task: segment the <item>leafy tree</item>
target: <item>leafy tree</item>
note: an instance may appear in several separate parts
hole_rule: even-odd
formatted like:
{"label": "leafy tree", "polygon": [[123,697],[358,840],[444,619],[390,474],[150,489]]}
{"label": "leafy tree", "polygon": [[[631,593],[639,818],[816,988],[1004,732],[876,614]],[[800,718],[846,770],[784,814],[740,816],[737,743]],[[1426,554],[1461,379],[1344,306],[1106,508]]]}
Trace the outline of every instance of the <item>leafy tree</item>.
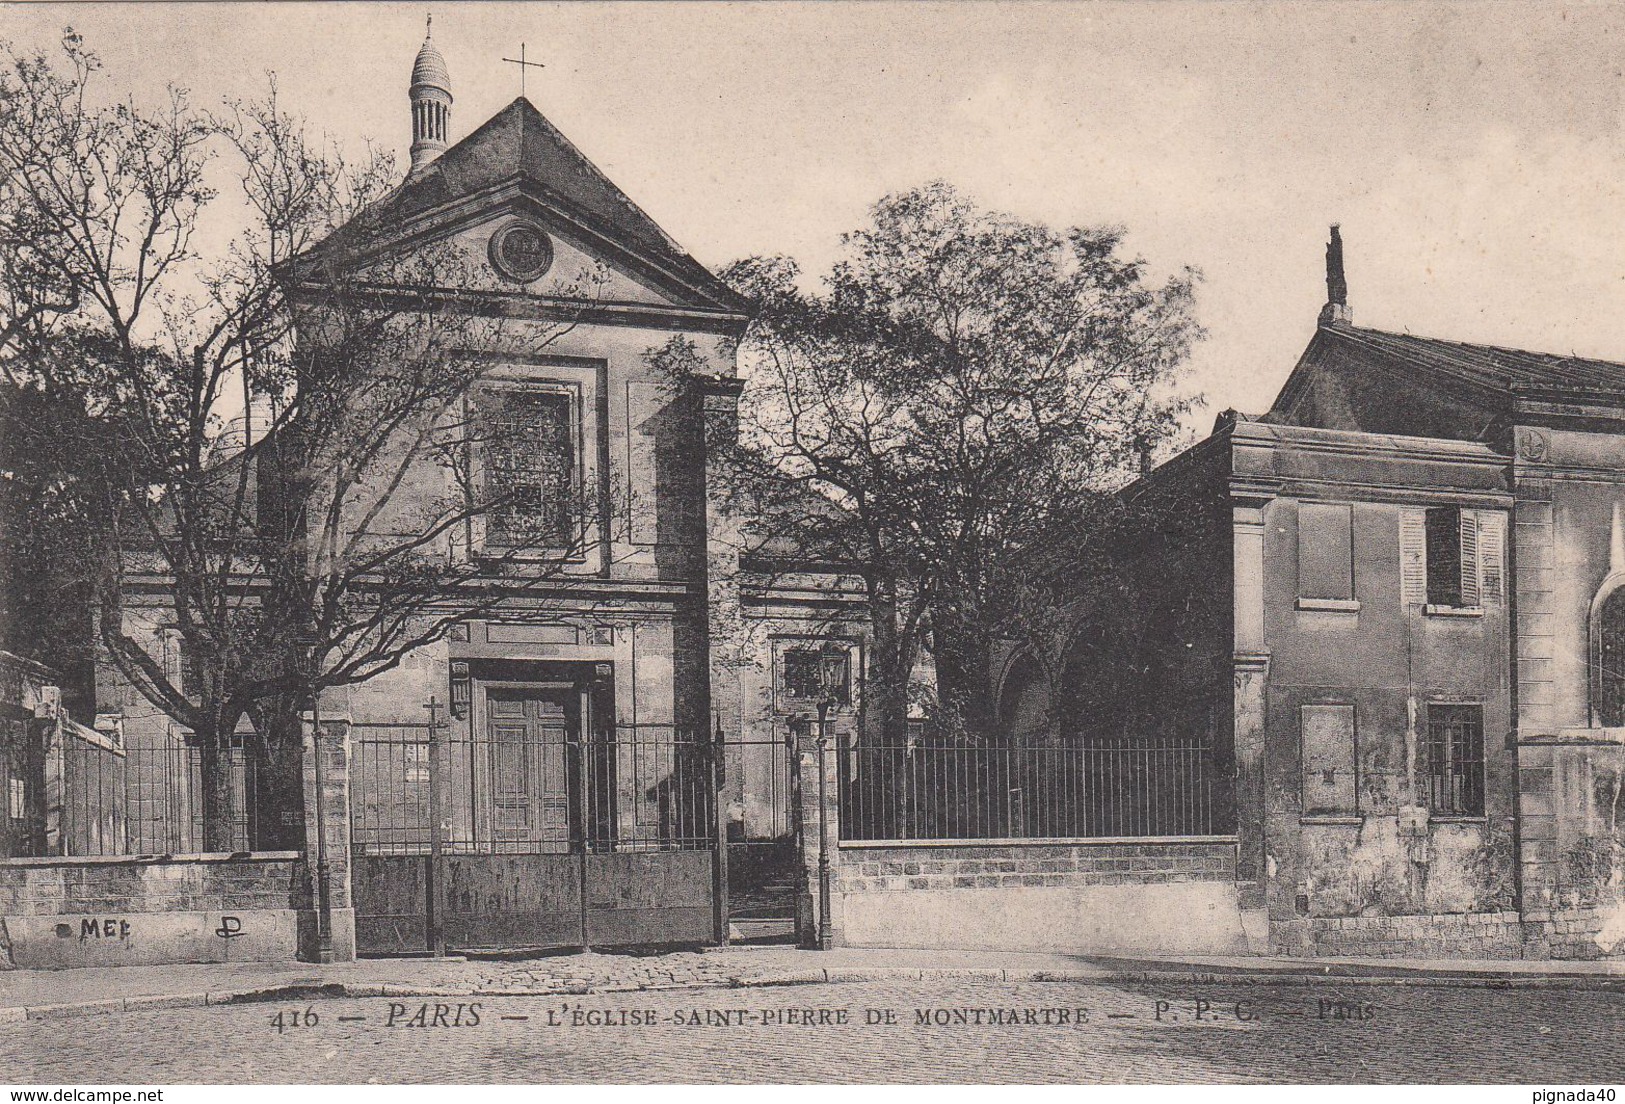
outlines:
{"label": "leafy tree", "polygon": [[854,565],[865,585],[875,638],[865,699],[869,730],[889,743],[901,740],[910,675],[924,650],[936,664],[939,721],[976,739],[996,732],[991,667],[996,643],[1029,619],[1035,600],[1053,586],[1056,560],[1094,540],[1106,495],[1130,479],[1141,456],[1172,434],[1188,402],[1174,391],[1189,350],[1202,333],[1193,317],[1194,271],[1154,284],[1141,261],[1123,256],[1121,228],[1056,229],[980,209],[943,182],[882,198],[865,226],[845,236],[846,255],[812,292],[787,258],[754,258],[732,265],[725,277],[760,306],[741,353],[749,380],[741,407],[740,490],[757,500],[782,533]]}

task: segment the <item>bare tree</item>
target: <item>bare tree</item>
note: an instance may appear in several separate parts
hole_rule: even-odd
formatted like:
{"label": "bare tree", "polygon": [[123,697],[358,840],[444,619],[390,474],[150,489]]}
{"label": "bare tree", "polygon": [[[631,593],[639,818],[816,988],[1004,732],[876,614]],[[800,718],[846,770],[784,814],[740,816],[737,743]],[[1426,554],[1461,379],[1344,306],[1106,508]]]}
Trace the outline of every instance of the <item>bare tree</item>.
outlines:
{"label": "bare tree", "polygon": [[[532,324],[480,312],[467,292],[478,280],[453,242],[399,250],[376,205],[397,180],[391,158],[373,153],[352,163],[281,108],[276,93],[206,115],[176,91],[162,110],[86,106],[94,60],[70,37],[68,76],[47,76],[41,59],[13,60],[18,92],[0,122],[0,158],[33,218],[59,202],[95,216],[63,219],[51,269],[66,276],[77,306],[22,326],[4,360],[16,383],[50,390],[71,367],[88,414],[125,432],[138,462],[100,486],[95,574],[102,648],[133,687],[191,733],[204,762],[204,846],[225,847],[234,820],[228,758],[242,717],[252,718],[261,803],[257,847],[297,846],[300,784],[300,709],[321,689],[366,681],[465,622],[527,595],[547,594],[587,547],[611,539],[601,489],[582,485],[567,455],[541,453],[534,425],[481,402],[481,382],[503,358],[538,355],[574,324],[570,317]],[[231,244],[206,257],[192,248],[204,212],[239,218]],[[156,605],[181,647],[178,671],[138,614]],[[559,294],[583,305],[595,299],[603,274],[588,270]],[[208,186],[215,172],[236,180],[229,202]],[[39,448],[61,450],[73,443],[41,439]],[[20,132],[26,121],[51,139]]]}

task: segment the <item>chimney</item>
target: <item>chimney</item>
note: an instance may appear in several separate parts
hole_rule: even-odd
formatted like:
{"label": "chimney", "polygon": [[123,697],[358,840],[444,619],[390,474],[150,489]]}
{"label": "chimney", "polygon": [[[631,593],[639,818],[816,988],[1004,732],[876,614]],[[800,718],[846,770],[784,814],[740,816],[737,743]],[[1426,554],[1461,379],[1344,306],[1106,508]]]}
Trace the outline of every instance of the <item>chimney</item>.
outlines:
{"label": "chimney", "polygon": [[1326,267],[1327,301],[1319,314],[1319,325],[1352,324],[1352,313],[1348,303],[1346,278],[1344,272],[1343,249],[1339,223],[1330,226],[1330,236],[1326,251]]}

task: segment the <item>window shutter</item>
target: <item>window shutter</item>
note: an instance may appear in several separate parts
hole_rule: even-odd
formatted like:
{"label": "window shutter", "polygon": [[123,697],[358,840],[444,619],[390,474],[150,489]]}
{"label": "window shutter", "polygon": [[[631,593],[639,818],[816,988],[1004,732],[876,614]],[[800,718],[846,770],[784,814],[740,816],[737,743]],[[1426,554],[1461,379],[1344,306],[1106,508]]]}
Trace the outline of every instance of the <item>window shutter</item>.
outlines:
{"label": "window shutter", "polygon": [[1479,529],[1477,511],[1463,510],[1460,515],[1461,553],[1461,606],[1472,608],[1481,606],[1480,567],[1478,540]]}
{"label": "window shutter", "polygon": [[1426,604],[1427,596],[1426,536],[1426,510],[1419,508],[1401,508],[1399,526],[1401,599],[1404,606]]}
{"label": "window shutter", "polygon": [[1481,598],[1485,602],[1501,602],[1505,597],[1504,574],[1504,555],[1506,515],[1498,511],[1481,511],[1477,513],[1478,531],[1478,551]]}

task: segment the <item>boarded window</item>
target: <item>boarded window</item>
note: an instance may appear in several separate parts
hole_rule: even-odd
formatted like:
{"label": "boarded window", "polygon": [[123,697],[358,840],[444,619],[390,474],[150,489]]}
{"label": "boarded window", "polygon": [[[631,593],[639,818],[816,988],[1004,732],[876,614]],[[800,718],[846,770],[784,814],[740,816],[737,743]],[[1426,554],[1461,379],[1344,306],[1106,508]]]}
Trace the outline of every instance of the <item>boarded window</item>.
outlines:
{"label": "boarded window", "polygon": [[1313,704],[1300,706],[1300,726],[1303,771],[1302,808],[1304,815],[1352,815],[1358,812],[1357,785],[1357,755],[1354,705],[1345,704]]}
{"label": "boarded window", "polygon": [[1351,507],[1345,504],[1302,503],[1298,515],[1298,542],[1299,598],[1352,599],[1353,593],[1351,522]]}
{"label": "boarded window", "polygon": [[1427,708],[1427,734],[1426,747],[1430,813],[1443,816],[1482,816],[1484,812],[1484,751],[1482,707],[1478,705],[1429,704]]}
{"label": "boarded window", "polygon": [[569,395],[556,392],[507,389],[489,393],[483,404],[485,415],[486,465],[484,495],[489,507],[487,518],[487,542],[498,547],[559,549],[569,546],[575,525],[574,497],[576,458],[573,405]]}

